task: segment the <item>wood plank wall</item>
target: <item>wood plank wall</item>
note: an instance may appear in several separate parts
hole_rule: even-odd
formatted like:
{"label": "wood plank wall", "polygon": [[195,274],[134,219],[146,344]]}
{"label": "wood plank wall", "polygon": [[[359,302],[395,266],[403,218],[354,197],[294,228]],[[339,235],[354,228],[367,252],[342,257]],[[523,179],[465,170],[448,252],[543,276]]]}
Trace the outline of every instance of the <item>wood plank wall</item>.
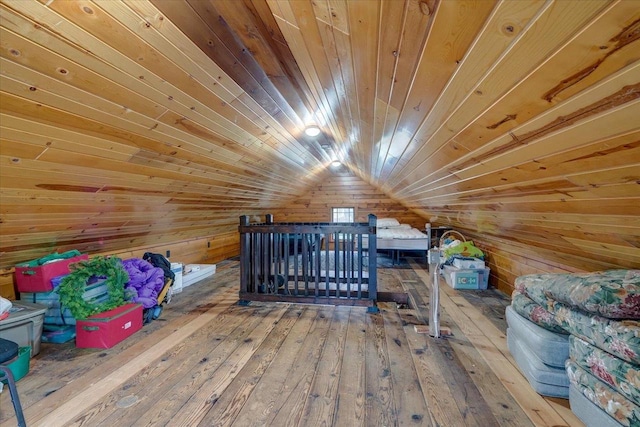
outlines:
{"label": "wood plank wall", "polygon": [[[159,245],[130,248],[123,250],[96,252],[91,253],[91,256],[101,255],[106,256],[116,256],[122,259],[135,258],[141,258],[145,252],[159,253],[165,256],[169,254],[168,259],[172,262],[178,262],[184,264],[213,264],[239,254],[239,237],[236,231],[227,232],[184,241],[168,242]],[[0,296],[13,300],[20,296],[17,292],[13,267],[8,267],[0,271]]]}
{"label": "wood plank wall", "polygon": [[387,196],[357,176],[328,173],[321,182],[286,206],[272,212],[276,221],[289,222],[313,222],[330,221],[330,207],[356,207],[357,221],[365,221],[369,212],[381,217],[391,217],[424,231],[426,222],[431,222],[433,226],[449,226],[459,231],[469,240],[473,240],[475,244],[485,252],[486,259],[491,269],[490,285],[508,294],[512,293],[515,278],[521,275],[539,273],[565,273],[582,272],[623,267],[611,262],[594,260],[587,257],[545,249],[505,238],[481,228],[475,228],[476,224],[463,217],[447,216],[433,212],[424,212],[420,215]]}
{"label": "wood plank wall", "polygon": [[[561,273],[590,271],[617,267],[610,263],[574,256],[523,244],[507,239],[489,235],[466,226],[465,222],[426,214],[421,216],[394,200],[353,174],[328,170],[321,179],[321,183],[314,186],[306,193],[283,206],[266,212],[252,212],[252,221],[262,221],[266,213],[272,213],[277,222],[330,222],[331,207],[354,207],[356,211],[356,221],[366,221],[368,213],[374,213],[378,218],[392,217],[421,230],[425,229],[425,224],[431,220],[434,226],[442,225],[454,227],[484,251],[491,269],[490,284],[508,294],[512,292],[515,278],[520,275],[549,272]],[[143,253],[148,251],[165,254],[170,250],[170,261],[186,263],[213,263],[239,255],[239,241],[236,229],[199,238],[121,250],[92,252],[92,255],[115,255],[122,258],[141,257]],[[0,275],[0,295],[15,299],[13,268],[5,268]],[[228,220],[237,222],[237,217]]]}
{"label": "wood plank wall", "polygon": [[290,203],[272,212],[276,222],[331,222],[331,207],[355,207],[356,222],[366,222],[368,214],[373,214],[380,218],[396,218],[402,223],[409,224],[424,232],[426,220],[356,176],[349,174],[334,174],[329,170],[323,178],[321,183],[314,186],[302,196],[296,198]]}

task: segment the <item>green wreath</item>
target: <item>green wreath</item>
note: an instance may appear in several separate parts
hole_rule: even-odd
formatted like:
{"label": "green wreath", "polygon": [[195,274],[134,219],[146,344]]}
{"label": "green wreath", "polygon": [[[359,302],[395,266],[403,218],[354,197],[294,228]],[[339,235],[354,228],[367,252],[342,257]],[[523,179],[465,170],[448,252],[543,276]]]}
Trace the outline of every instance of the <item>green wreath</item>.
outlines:
{"label": "green wreath", "polygon": [[[113,309],[125,304],[125,298],[124,285],[129,281],[129,277],[119,258],[98,256],[87,261],[83,261],[72,265],[72,272],[63,279],[55,291],[59,294],[61,305],[69,309],[75,319],[85,319],[91,315]],[[105,281],[108,293],[108,298],[105,302],[97,303],[83,299],[88,280],[94,276],[99,277],[106,277]]]}

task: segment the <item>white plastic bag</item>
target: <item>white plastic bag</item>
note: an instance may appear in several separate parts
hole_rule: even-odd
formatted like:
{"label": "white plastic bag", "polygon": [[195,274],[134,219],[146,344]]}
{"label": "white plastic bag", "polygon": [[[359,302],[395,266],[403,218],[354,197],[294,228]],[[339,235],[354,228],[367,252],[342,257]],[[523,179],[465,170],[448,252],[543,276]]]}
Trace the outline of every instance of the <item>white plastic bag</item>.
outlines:
{"label": "white plastic bag", "polygon": [[12,306],[12,305],[11,301],[2,297],[0,297],[0,316],[1,316],[6,313],[8,313]]}

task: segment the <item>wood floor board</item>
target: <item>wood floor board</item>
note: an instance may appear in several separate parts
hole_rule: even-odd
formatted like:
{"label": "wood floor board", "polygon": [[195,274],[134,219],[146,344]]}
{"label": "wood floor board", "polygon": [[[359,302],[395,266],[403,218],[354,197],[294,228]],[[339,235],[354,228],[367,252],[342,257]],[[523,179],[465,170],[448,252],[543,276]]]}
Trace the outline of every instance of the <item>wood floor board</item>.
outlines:
{"label": "wood floor board", "polygon": [[365,353],[365,425],[393,425],[396,416],[393,401],[392,391],[391,370],[386,344],[383,315],[382,313],[369,314],[365,319],[366,330]]}
{"label": "wood floor board", "polygon": [[[230,298],[217,305],[210,310],[195,317],[192,321],[154,345],[151,349],[146,350],[144,345],[134,345],[70,383],[71,387],[65,387],[48,396],[25,410],[25,415],[32,423],[45,426],[62,424],[69,421],[92,401],[97,401],[132,375],[145,367],[145,361],[153,360],[150,357],[161,355],[166,347],[172,347],[218,315],[233,303],[234,299]],[[84,388],[91,387],[92,391],[88,396],[83,393]],[[154,354],[150,355],[151,350]]]}
{"label": "wood floor board", "polygon": [[235,425],[267,425],[274,412],[278,410],[283,403],[282,394],[291,392],[285,388],[291,385],[287,382],[296,366],[306,361],[314,364],[314,360],[307,360],[310,348],[314,343],[306,339],[315,327],[314,323],[320,314],[320,307],[308,306],[303,306],[297,310],[301,312],[297,321],[283,342],[273,362],[253,390],[249,400],[240,411],[234,421]]}
{"label": "wood floor board", "polygon": [[427,404],[416,371],[413,367],[411,354],[407,350],[409,346],[403,327],[402,320],[394,304],[388,304],[380,309],[383,311],[384,329],[389,360],[390,376],[392,385],[390,389],[392,394],[395,418],[398,425],[414,425],[431,426]]}
{"label": "wood floor board", "polygon": [[[214,304],[219,303],[233,303],[237,298],[236,293],[222,286],[216,294],[219,295],[217,301],[201,298],[195,299],[199,304],[192,304],[190,309],[183,309],[179,299],[175,297],[170,310],[166,310],[164,316],[172,319],[169,325],[165,319],[145,325],[142,330],[136,333],[136,338],[129,339],[108,350],[97,351],[92,349],[77,349],[72,341],[64,344],[41,344],[41,354],[37,359],[37,363],[32,363],[30,371],[32,375],[26,376],[20,383],[26,392],[20,394],[23,407],[28,407],[32,404],[38,402],[71,381],[78,382],[83,375],[98,367],[101,368],[97,372],[106,372],[110,369],[117,366],[128,357],[133,357],[195,319]],[[47,373],[55,370],[56,375],[48,378]],[[40,387],[36,386],[35,381],[47,384]],[[120,357],[112,358],[110,356],[123,353]],[[91,378],[94,382],[97,378],[92,375]],[[192,291],[201,291],[195,287]],[[223,293],[230,291],[227,295]],[[197,294],[201,292],[191,292]]]}
{"label": "wood floor board", "polygon": [[[471,387],[467,382],[464,393],[470,403],[468,411],[475,414],[479,413],[478,418],[487,420],[487,425],[522,427],[533,426],[531,422],[491,368],[484,360],[478,351],[446,310],[440,310],[440,321],[441,329],[444,325],[451,330],[451,335],[439,342],[446,342],[450,348],[455,352],[455,357],[464,369],[467,376],[473,381],[476,387]],[[419,279],[414,289],[421,298],[428,301],[430,290],[430,284],[433,279],[433,274],[411,272]],[[486,298],[481,298],[477,294],[470,292],[463,294],[475,302],[478,308],[483,309]],[[488,408],[492,415],[480,413]],[[490,295],[496,296],[496,292],[486,292]],[[482,310],[488,313],[495,313],[491,311]],[[447,286],[440,280],[441,285]],[[443,365],[450,365],[448,361]],[[504,313],[498,314],[503,317]],[[492,416],[495,421],[491,422]],[[450,356],[446,359],[454,358]]]}
{"label": "wood floor board", "polygon": [[[576,417],[565,413],[560,415],[551,404],[531,388],[526,379],[519,371],[506,348],[506,341],[502,332],[493,326],[489,320],[482,316],[455,291],[445,285],[441,287],[440,300],[443,310],[447,311],[468,338],[479,351],[481,356],[498,376],[503,384],[529,417],[534,424],[541,426],[565,426],[582,424]],[[414,264],[414,268],[418,275],[427,283],[430,279],[428,273]],[[570,418],[565,420],[564,416]]]}
{"label": "wood floor board", "polygon": [[339,375],[340,381],[338,387],[335,412],[332,425],[365,426],[366,398],[365,393],[366,333],[366,319],[369,315],[365,309],[352,309],[350,312],[344,351],[349,363],[343,363]]}
{"label": "wood floor board", "polygon": [[195,388],[195,392],[171,419],[176,420],[175,425],[184,426],[196,425],[203,419],[210,407],[224,392],[226,388],[234,379],[236,375],[264,341],[287,310],[289,306],[279,305],[270,310],[265,317],[261,319],[254,325],[247,325],[247,330],[252,332],[238,340],[238,345],[212,373],[205,378],[201,386]]}
{"label": "wood floor board", "polygon": [[242,408],[250,398],[253,390],[272,363],[277,363],[276,357],[282,344],[291,331],[293,326],[301,315],[298,308],[289,307],[272,331],[251,358],[238,373],[236,378],[216,400],[212,402],[211,407],[202,419],[198,425],[207,426],[231,425]]}
{"label": "wood floor board", "polygon": [[426,334],[418,334],[413,327],[406,326],[404,329],[408,339],[409,345],[420,383],[424,392],[433,425],[458,425],[462,426],[465,425],[463,415],[459,410],[451,389],[446,386],[447,382],[442,368],[435,363],[436,357],[434,353],[439,352],[432,340],[435,339]]}
{"label": "wood floor board", "polygon": [[447,384],[451,390],[456,404],[467,426],[474,426],[481,427],[493,425],[499,425],[493,412],[483,397],[482,392],[478,390],[470,375],[449,342],[448,337],[436,339],[429,337],[433,343],[434,353],[434,358],[442,370]]}
{"label": "wood floor board", "polygon": [[[413,262],[379,268],[379,289],[410,293],[416,308],[389,302],[378,302],[379,313],[369,313],[365,307],[289,304],[267,302],[238,306],[239,261],[227,260],[221,263],[215,275],[185,289],[167,304],[160,318],[144,326],[142,330],[110,349],[76,349],[73,342],[57,345],[42,343],[40,354],[32,359],[30,373],[17,384],[29,426],[237,426],[429,426],[526,427],[550,425],[582,427],[563,399],[545,399],[535,393],[514,365],[506,348],[504,310],[510,298],[496,291],[461,292],[441,287],[441,327],[449,328],[453,335],[437,339],[415,329],[427,327],[431,278],[424,265]],[[16,424],[7,392],[0,394],[0,425],[10,427]]]}
{"label": "wood floor board", "polygon": [[128,425],[134,426],[147,426],[156,425],[164,420],[170,419],[181,420],[176,415],[182,410],[183,406],[191,402],[202,387],[206,387],[207,383],[216,373],[224,362],[252,333],[271,310],[258,310],[244,323],[239,322],[227,339],[223,339],[220,344],[211,349],[206,341],[200,344],[197,356],[187,367],[186,371],[175,380],[163,398],[144,413],[137,413],[138,418]]}
{"label": "wood floor board", "polygon": [[441,322],[449,325],[453,334],[446,340],[455,353],[456,357],[464,368],[475,385],[475,390],[467,389],[468,399],[474,405],[487,406],[495,418],[495,424],[484,424],[506,427],[529,427],[534,426],[491,368],[484,360],[477,350],[444,311]]}
{"label": "wood floor board", "polygon": [[303,426],[322,424],[326,420],[333,420],[335,414],[338,390],[341,378],[340,374],[344,360],[349,360],[345,353],[345,344],[349,322],[351,307],[339,306],[334,310],[332,320],[328,335],[324,345],[310,391],[305,402],[303,413],[298,425]]}
{"label": "wood floor board", "polygon": [[280,426],[297,426],[301,420],[305,402],[309,395],[312,383],[320,362],[320,357],[328,339],[331,320],[336,307],[325,306],[320,308],[308,334],[302,344],[302,350],[295,359],[292,369],[287,375],[283,388],[277,396],[275,409],[267,420],[267,425]]}
{"label": "wood floor board", "polygon": [[[118,410],[110,414],[101,421],[106,425],[133,425],[142,418],[149,416],[149,412],[158,406],[158,402],[168,401],[167,406],[171,406],[171,396],[175,393],[175,389],[183,378],[194,375],[193,370],[204,362],[222,341],[222,337],[228,336],[252,316],[256,314],[254,310],[232,316],[224,312],[221,317],[227,314],[226,318],[219,319],[219,322],[212,323],[196,333],[188,340],[176,346],[155,362],[149,364],[148,370],[143,371],[134,378],[123,385],[119,392],[112,394],[116,402],[129,396],[135,396],[139,399],[134,406]],[[155,385],[149,389],[149,379]],[[159,408],[166,411],[166,405]],[[155,381],[151,379],[157,377]]]}

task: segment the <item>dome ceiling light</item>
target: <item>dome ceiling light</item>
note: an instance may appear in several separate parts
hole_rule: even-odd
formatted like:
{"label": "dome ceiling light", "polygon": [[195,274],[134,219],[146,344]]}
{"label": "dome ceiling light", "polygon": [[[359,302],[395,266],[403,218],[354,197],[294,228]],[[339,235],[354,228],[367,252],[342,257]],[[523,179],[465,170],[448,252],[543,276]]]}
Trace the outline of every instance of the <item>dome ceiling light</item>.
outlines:
{"label": "dome ceiling light", "polygon": [[310,125],[306,127],[304,131],[307,136],[314,137],[320,134],[321,130],[320,129],[317,125]]}

